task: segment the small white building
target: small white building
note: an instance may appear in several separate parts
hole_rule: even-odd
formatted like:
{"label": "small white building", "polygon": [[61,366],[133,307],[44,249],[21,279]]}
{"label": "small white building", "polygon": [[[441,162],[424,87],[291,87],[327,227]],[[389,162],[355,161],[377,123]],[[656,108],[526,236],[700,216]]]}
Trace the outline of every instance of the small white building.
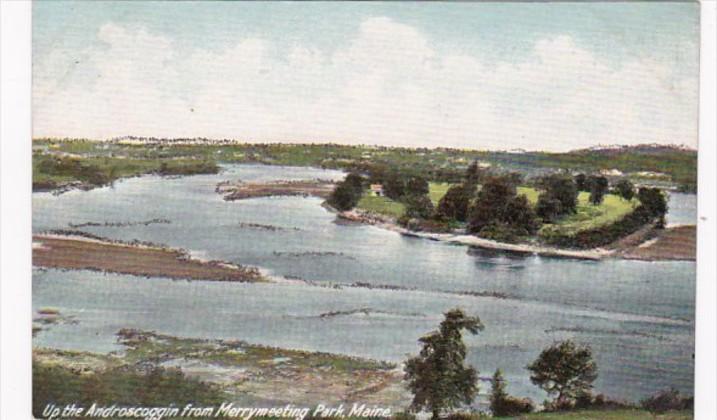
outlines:
{"label": "small white building", "polygon": [[382,184],[370,184],[370,191],[372,195],[377,196],[383,196],[383,188]]}

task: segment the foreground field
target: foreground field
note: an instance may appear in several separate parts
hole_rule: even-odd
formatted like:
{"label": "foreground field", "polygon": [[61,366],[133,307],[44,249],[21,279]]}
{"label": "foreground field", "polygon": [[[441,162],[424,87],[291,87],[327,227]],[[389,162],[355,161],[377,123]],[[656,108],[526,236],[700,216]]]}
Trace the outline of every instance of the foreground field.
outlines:
{"label": "foreground field", "polygon": [[123,353],[110,355],[36,348],[33,352],[36,403],[39,408],[48,402],[70,403],[79,398],[109,404],[140,404],[144,405],[193,402],[204,404],[217,404],[223,401],[265,402],[270,401],[277,405],[289,403],[301,406],[313,406],[317,400],[327,404],[358,402],[398,408],[407,405],[408,394],[402,383],[402,373],[389,363],[318,352],[309,352],[254,345],[239,341],[207,340],[180,338],[143,331],[124,329],[117,333],[118,340],[124,347]]}

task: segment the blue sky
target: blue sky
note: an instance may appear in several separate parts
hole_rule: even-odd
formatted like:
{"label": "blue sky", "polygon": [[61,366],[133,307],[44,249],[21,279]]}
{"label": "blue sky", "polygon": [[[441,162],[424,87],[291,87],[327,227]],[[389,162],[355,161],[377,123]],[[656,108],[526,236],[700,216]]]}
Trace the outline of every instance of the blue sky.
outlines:
{"label": "blue sky", "polygon": [[47,2],[34,2],[33,31],[35,135],[105,138],[120,135],[199,136],[243,139],[249,141],[327,141],[397,145],[561,150],[598,144],[660,142],[696,145],[699,11],[697,3],[411,3],[147,2]]}

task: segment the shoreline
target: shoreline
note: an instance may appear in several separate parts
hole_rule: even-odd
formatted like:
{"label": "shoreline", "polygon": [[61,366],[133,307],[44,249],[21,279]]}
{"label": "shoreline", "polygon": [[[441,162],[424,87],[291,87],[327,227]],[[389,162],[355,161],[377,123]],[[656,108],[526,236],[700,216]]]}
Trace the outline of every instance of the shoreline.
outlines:
{"label": "shoreline", "polygon": [[[494,241],[467,234],[419,232],[409,230],[398,225],[395,220],[386,216],[365,212],[357,209],[341,212],[336,210],[324,203],[324,207],[336,214],[339,219],[347,221],[371,225],[406,236],[472,247],[489,250],[556,258],[566,258],[596,261],[608,258],[619,258],[627,260],[654,261],[695,261],[694,244],[691,253],[689,247],[676,247],[664,243],[672,241],[673,235],[657,232],[651,227],[637,232],[637,243],[621,246],[619,241],[609,247],[584,250],[566,249],[540,245],[526,244],[514,244]],[[684,226],[668,227],[660,231],[669,233],[677,229],[689,228],[693,231],[691,243],[695,244],[696,227],[692,225]],[[636,250],[649,248],[658,244],[662,252],[636,252]],[[690,243],[690,233],[679,237],[682,242]],[[656,242],[651,242],[655,238],[644,239],[651,235],[661,238]]]}
{"label": "shoreline", "polygon": [[244,182],[240,181],[236,182],[224,181],[216,185],[215,192],[223,196],[224,201],[232,201],[255,198],[286,196],[294,196],[305,197],[312,196],[327,199],[333,191],[336,185],[334,181],[330,181],[315,179],[317,180],[287,181],[257,182]]}
{"label": "shoreline", "polygon": [[38,267],[76,270],[82,269],[133,275],[147,277],[161,277],[185,280],[250,282],[263,282],[268,280],[258,268],[243,266],[222,261],[206,261],[191,257],[186,251],[154,244],[113,241],[97,237],[67,234],[45,233],[32,236],[32,265]]}
{"label": "shoreline", "polygon": [[64,350],[42,347],[33,347],[33,361],[44,366],[61,366],[67,370],[91,374],[116,369],[144,369],[148,366],[167,368],[179,368],[186,377],[209,383],[231,400],[258,403],[265,401],[284,401],[295,404],[309,404],[317,400],[334,404],[355,402],[387,405],[397,408],[407,405],[410,400],[403,381],[403,374],[398,364],[384,361],[333,353],[310,351],[256,344],[234,339],[211,339],[180,337],[148,331],[122,327],[116,334],[117,342],[124,348],[119,351],[104,353]]}

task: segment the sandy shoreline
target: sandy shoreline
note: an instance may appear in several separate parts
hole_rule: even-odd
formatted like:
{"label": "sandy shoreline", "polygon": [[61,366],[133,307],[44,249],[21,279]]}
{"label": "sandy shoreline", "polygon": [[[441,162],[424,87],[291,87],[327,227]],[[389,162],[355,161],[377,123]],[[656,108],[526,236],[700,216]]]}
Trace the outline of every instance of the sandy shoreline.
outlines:
{"label": "sandy shoreline", "polygon": [[83,269],[151,277],[162,277],[193,280],[251,282],[266,281],[258,269],[251,267],[246,267],[219,261],[205,261],[190,257],[187,253],[181,250],[148,244],[136,244],[110,241],[89,237],[52,234],[33,234],[33,265],[38,267],[68,269]]}
{"label": "sandy shoreline", "polygon": [[224,196],[224,200],[230,201],[253,198],[280,196],[312,196],[327,199],[334,190],[336,184],[332,181],[316,180],[308,180],[306,181],[285,181],[263,182],[240,182],[230,183],[225,181],[217,185],[215,191]]}

